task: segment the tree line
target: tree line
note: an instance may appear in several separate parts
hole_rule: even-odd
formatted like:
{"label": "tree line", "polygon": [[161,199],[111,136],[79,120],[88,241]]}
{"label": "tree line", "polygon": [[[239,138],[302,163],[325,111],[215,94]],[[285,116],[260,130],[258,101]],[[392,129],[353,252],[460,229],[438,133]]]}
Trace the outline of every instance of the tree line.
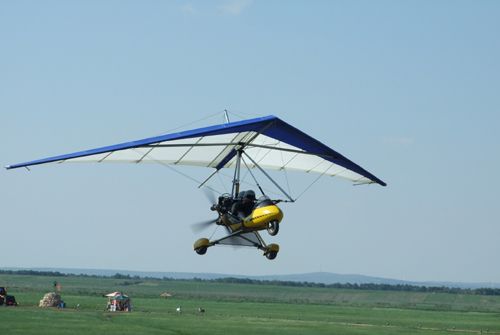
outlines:
{"label": "tree line", "polygon": [[[151,277],[132,276],[127,274],[123,274],[117,273],[111,276],[82,274],[69,274],[56,271],[18,270],[0,270],[0,274],[13,275],[47,276],[54,277],[78,277],[101,278],[108,278],[125,280],[126,285],[141,283],[140,280],[186,281],[196,281],[222,283],[260,285],[271,285],[297,287],[329,288],[336,289],[363,290],[386,291],[420,292],[429,293],[445,293],[458,294],[481,295],[496,296],[500,295],[500,288],[475,288],[477,289],[440,286],[425,286],[405,284],[348,283],[337,283],[329,284],[309,282],[270,280],[264,280],[245,278],[225,277],[227,278],[207,279],[196,278],[190,279],[178,279],[166,277],[161,278]],[[131,280],[135,282],[127,282]]]}
{"label": "tree line", "polygon": [[459,294],[488,295],[500,295],[500,288],[478,288],[474,289],[442,286],[425,286],[405,284],[398,284],[356,283],[335,283],[329,284],[309,282],[270,280],[261,280],[245,278],[235,278],[229,277],[227,278],[223,278],[206,280],[195,278],[194,280],[218,282],[223,283],[258,284],[256,285],[276,285],[298,287],[332,288],[339,289],[368,290],[391,291],[422,292],[446,293]]}

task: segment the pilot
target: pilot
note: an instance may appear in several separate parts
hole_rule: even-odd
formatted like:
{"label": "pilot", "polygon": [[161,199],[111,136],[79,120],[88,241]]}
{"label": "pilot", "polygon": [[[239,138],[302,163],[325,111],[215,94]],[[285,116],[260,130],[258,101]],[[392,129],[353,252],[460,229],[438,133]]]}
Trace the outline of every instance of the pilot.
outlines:
{"label": "pilot", "polygon": [[244,218],[248,216],[252,213],[255,203],[256,195],[255,197],[255,192],[252,190],[247,190],[249,191],[241,192],[240,195],[241,200],[234,203],[231,210],[232,214],[237,216],[240,218]]}

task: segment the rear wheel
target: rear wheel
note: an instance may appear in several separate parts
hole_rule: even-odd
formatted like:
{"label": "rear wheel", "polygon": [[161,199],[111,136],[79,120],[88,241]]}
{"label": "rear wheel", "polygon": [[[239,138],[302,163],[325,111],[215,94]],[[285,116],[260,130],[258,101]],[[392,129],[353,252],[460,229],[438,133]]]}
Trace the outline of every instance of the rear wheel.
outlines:
{"label": "rear wheel", "polygon": [[264,254],[267,259],[271,260],[275,259],[279,251],[279,245],[275,244],[269,244],[269,245],[265,247],[265,251]]}
{"label": "rear wheel", "polygon": [[272,221],[268,223],[267,228],[268,233],[272,236],[274,236],[278,234],[279,230],[279,225],[278,221]]}
{"label": "rear wheel", "polygon": [[204,255],[210,245],[210,243],[208,239],[206,238],[200,238],[202,239],[198,239],[194,244],[193,248],[197,254],[202,255]]}
{"label": "rear wheel", "polygon": [[278,252],[276,251],[268,251],[270,252],[266,253],[266,257],[267,259],[272,260],[276,258]]}
{"label": "rear wheel", "polygon": [[204,255],[207,251],[207,247],[200,247],[196,249],[195,248],[195,252],[200,255]]}

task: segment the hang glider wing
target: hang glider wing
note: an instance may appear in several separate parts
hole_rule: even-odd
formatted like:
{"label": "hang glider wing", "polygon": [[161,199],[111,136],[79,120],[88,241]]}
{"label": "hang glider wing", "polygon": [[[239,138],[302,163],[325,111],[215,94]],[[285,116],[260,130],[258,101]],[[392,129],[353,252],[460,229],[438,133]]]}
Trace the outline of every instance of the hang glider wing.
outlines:
{"label": "hang glider wing", "polygon": [[253,161],[247,165],[251,168],[255,167],[255,163],[266,169],[304,171],[345,178],[356,183],[376,183],[385,186],[384,182],[369,172],[332,149],[273,115],[258,118],[218,125],[165,135],[52,157],[23,163],[5,166],[8,169],[12,169],[48,163],[85,162],[107,163],[114,162],[134,163],[138,164],[149,163],[155,163],[208,167],[217,169],[234,167],[236,153],[239,148],[244,148],[245,152]]}

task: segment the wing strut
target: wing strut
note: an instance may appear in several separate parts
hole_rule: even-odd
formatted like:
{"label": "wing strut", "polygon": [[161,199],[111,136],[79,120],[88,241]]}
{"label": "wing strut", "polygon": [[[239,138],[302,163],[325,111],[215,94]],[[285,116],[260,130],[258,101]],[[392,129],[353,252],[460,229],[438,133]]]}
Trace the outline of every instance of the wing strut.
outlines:
{"label": "wing strut", "polygon": [[235,170],[233,182],[232,193],[232,199],[236,198],[239,192],[240,184],[240,177],[241,165],[242,153],[245,152],[241,149],[240,149],[238,150],[237,151],[237,157]]}
{"label": "wing strut", "polygon": [[217,168],[212,174],[201,183],[198,187],[199,188],[203,187],[219,170]]}

